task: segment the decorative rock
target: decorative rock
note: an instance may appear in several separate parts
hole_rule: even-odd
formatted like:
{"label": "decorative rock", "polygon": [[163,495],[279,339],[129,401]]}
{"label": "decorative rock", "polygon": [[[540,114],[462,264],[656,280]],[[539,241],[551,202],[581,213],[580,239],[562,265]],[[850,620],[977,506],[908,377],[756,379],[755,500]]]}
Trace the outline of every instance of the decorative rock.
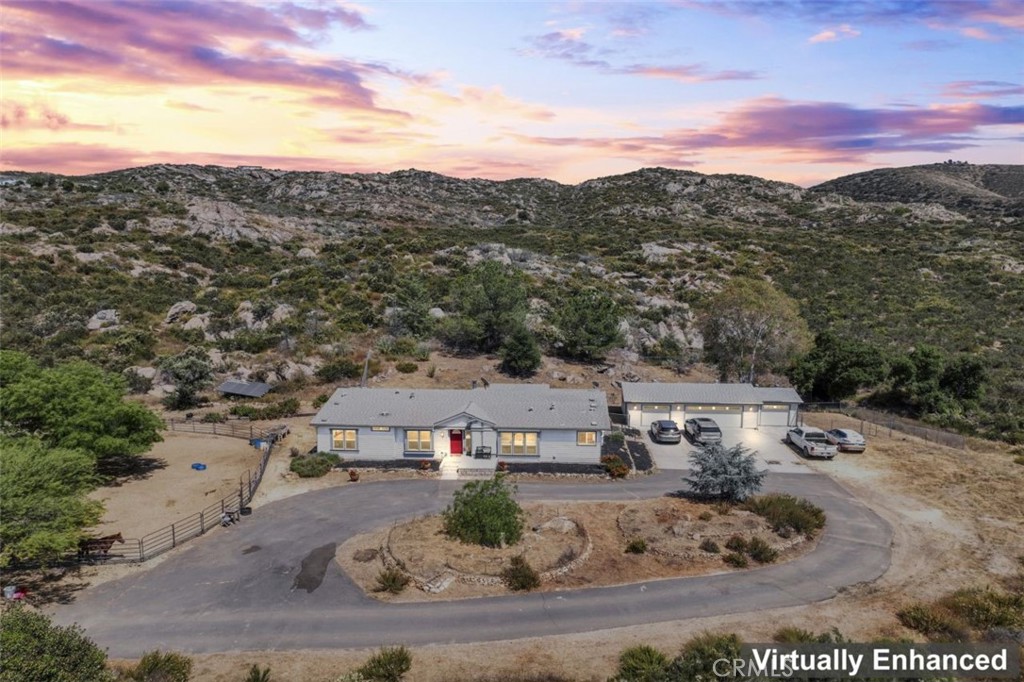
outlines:
{"label": "decorative rock", "polygon": [[298,251],[296,255],[297,258],[308,259],[313,259],[317,258],[317,253],[308,247],[304,247]]}
{"label": "decorative rock", "polygon": [[575,534],[578,530],[578,526],[573,520],[563,516],[559,516],[551,519],[538,527],[539,531],[549,530],[563,534]]}

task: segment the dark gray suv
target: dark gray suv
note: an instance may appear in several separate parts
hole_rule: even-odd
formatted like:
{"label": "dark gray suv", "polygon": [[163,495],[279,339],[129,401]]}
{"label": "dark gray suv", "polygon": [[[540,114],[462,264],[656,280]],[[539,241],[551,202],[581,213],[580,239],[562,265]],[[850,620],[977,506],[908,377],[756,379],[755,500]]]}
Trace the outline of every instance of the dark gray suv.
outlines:
{"label": "dark gray suv", "polygon": [[653,442],[660,443],[677,444],[681,442],[682,435],[676,423],[670,420],[658,420],[651,424],[649,433]]}

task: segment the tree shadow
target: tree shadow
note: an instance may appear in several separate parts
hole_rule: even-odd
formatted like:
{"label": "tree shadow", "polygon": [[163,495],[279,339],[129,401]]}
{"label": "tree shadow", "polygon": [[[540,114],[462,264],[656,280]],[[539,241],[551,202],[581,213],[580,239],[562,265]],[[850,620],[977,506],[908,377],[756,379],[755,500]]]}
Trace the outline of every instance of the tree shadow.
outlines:
{"label": "tree shadow", "polygon": [[168,465],[165,459],[150,457],[135,456],[106,459],[98,464],[97,471],[104,480],[104,486],[118,487],[129,481],[146,479],[150,477],[154,471],[165,469]]}
{"label": "tree shadow", "polygon": [[6,569],[3,573],[3,586],[19,586],[26,594],[26,601],[36,607],[58,604],[64,605],[73,603],[78,592],[88,587],[89,583],[81,574],[81,567],[63,567],[65,568]]}

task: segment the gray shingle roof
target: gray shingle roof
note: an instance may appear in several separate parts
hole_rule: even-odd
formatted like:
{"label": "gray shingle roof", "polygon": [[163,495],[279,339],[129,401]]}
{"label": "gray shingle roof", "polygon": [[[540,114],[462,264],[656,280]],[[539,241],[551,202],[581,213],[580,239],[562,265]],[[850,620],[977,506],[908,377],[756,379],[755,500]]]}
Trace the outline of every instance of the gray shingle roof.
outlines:
{"label": "gray shingle roof", "polygon": [[431,427],[459,414],[466,413],[493,424],[500,429],[611,429],[605,394],[600,390],[554,389],[547,385],[529,384],[492,384],[489,388],[456,389],[338,388],[310,423],[314,426],[362,426]]}
{"label": "gray shingle roof", "polygon": [[222,384],[216,388],[218,392],[225,394],[239,395],[249,397],[261,397],[271,390],[272,386],[265,383],[257,382],[229,381],[222,382]]}
{"label": "gray shingle roof", "polygon": [[750,405],[768,403],[803,403],[802,399],[793,388],[757,387],[750,384],[733,383],[637,383],[623,382],[622,387],[623,403],[676,403],[737,405],[742,404]]}

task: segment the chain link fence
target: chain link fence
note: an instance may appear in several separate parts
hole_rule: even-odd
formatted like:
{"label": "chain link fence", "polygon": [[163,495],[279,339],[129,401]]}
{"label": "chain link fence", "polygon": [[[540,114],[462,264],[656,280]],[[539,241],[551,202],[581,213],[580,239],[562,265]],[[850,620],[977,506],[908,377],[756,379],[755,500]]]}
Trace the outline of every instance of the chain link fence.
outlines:
{"label": "chain link fence", "polygon": [[962,450],[967,449],[967,437],[958,433],[933,427],[924,426],[920,422],[893,414],[847,403],[832,402],[830,403],[806,403],[801,406],[801,413],[810,412],[833,412],[842,414],[854,419],[861,420],[861,433],[866,436],[886,435],[891,437],[894,431],[907,434],[927,441]]}

